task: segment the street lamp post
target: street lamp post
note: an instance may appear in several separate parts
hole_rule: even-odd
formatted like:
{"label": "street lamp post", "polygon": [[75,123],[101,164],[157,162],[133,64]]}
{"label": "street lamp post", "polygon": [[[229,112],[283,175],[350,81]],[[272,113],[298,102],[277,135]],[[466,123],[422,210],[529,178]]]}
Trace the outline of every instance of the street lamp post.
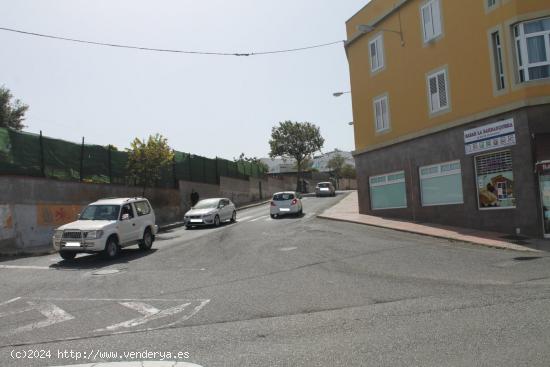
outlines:
{"label": "street lamp post", "polygon": [[333,95],[335,97],[339,97],[343,95],[344,94],[348,94],[352,92],[350,91],[343,91],[345,92],[340,91],[338,92],[334,92]]}

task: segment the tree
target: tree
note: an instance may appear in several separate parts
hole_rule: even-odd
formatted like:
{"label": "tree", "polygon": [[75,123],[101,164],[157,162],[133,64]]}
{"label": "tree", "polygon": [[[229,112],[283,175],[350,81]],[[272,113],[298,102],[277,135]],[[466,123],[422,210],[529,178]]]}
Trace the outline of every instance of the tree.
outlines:
{"label": "tree", "polygon": [[145,195],[145,188],[153,186],[161,177],[162,171],[172,164],[174,157],[174,152],[169,146],[166,138],[159,134],[149,137],[147,141],[135,138],[131,145],[130,149],[126,149],[129,154],[127,167],[131,177],[139,184],[143,187],[143,195]]}
{"label": "tree", "polygon": [[337,153],[328,161],[327,166],[327,168],[332,172],[336,180],[336,186],[338,187],[339,182],[339,178],[343,177],[342,176],[342,169],[345,163],[345,159],[341,154]]}
{"label": "tree", "polygon": [[350,164],[346,164],[342,167],[341,171],[341,175],[343,178],[347,178],[352,179],[356,178],[356,171],[354,167]]}
{"label": "tree", "polygon": [[18,99],[12,101],[13,97],[9,89],[5,88],[4,86],[0,86],[0,127],[7,128],[11,128],[17,130],[21,130],[26,127],[23,123],[25,119],[25,114],[29,107],[29,106],[23,103]]}
{"label": "tree", "polygon": [[255,157],[246,157],[244,153],[241,153],[239,157],[240,158],[234,158],[234,162],[245,162],[254,164],[258,166],[262,172],[267,172],[270,170],[269,169],[268,165],[261,161],[259,158]]}
{"label": "tree", "polygon": [[286,121],[280,122],[278,126],[272,128],[271,139],[269,140],[270,150],[269,156],[272,158],[278,157],[287,158],[292,158],[295,160],[297,169],[297,191],[301,191],[301,172],[307,159],[311,159],[311,156],[322,148],[324,144],[324,140],[320,133],[320,128],[310,122],[299,122]]}

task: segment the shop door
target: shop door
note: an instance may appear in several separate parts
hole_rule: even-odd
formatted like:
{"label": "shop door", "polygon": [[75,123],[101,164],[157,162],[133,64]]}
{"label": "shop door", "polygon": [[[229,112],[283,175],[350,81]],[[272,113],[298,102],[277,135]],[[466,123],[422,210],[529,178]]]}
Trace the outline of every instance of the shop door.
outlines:
{"label": "shop door", "polygon": [[550,172],[546,171],[547,172],[540,173],[539,176],[540,196],[542,208],[543,222],[544,230],[544,235],[546,238],[550,238]]}

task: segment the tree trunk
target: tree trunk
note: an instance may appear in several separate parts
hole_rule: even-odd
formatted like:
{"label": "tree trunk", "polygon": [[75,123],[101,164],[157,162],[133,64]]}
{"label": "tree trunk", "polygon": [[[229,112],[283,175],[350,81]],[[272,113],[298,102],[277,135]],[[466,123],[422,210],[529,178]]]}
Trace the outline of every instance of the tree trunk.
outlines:
{"label": "tree trunk", "polygon": [[297,183],[296,190],[297,192],[301,192],[301,167],[302,162],[297,162]]}

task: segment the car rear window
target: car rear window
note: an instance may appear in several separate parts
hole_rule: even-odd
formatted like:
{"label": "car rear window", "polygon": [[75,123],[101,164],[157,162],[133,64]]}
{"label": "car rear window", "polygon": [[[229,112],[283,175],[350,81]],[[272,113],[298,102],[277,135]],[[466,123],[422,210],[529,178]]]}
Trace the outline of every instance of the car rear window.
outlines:
{"label": "car rear window", "polygon": [[141,216],[149,214],[151,211],[151,209],[147,201],[140,201],[140,202],[136,202],[134,203],[138,216]]}
{"label": "car rear window", "polygon": [[320,183],[319,182],[318,187],[328,187],[331,185],[328,183]]}
{"label": "car rear window", "polygon": [[294,195],[290,193],[283,193],[279,194],[275,194],[273,197],[273,200],[277,201],[281,201],[290,200],[294,199]]}

